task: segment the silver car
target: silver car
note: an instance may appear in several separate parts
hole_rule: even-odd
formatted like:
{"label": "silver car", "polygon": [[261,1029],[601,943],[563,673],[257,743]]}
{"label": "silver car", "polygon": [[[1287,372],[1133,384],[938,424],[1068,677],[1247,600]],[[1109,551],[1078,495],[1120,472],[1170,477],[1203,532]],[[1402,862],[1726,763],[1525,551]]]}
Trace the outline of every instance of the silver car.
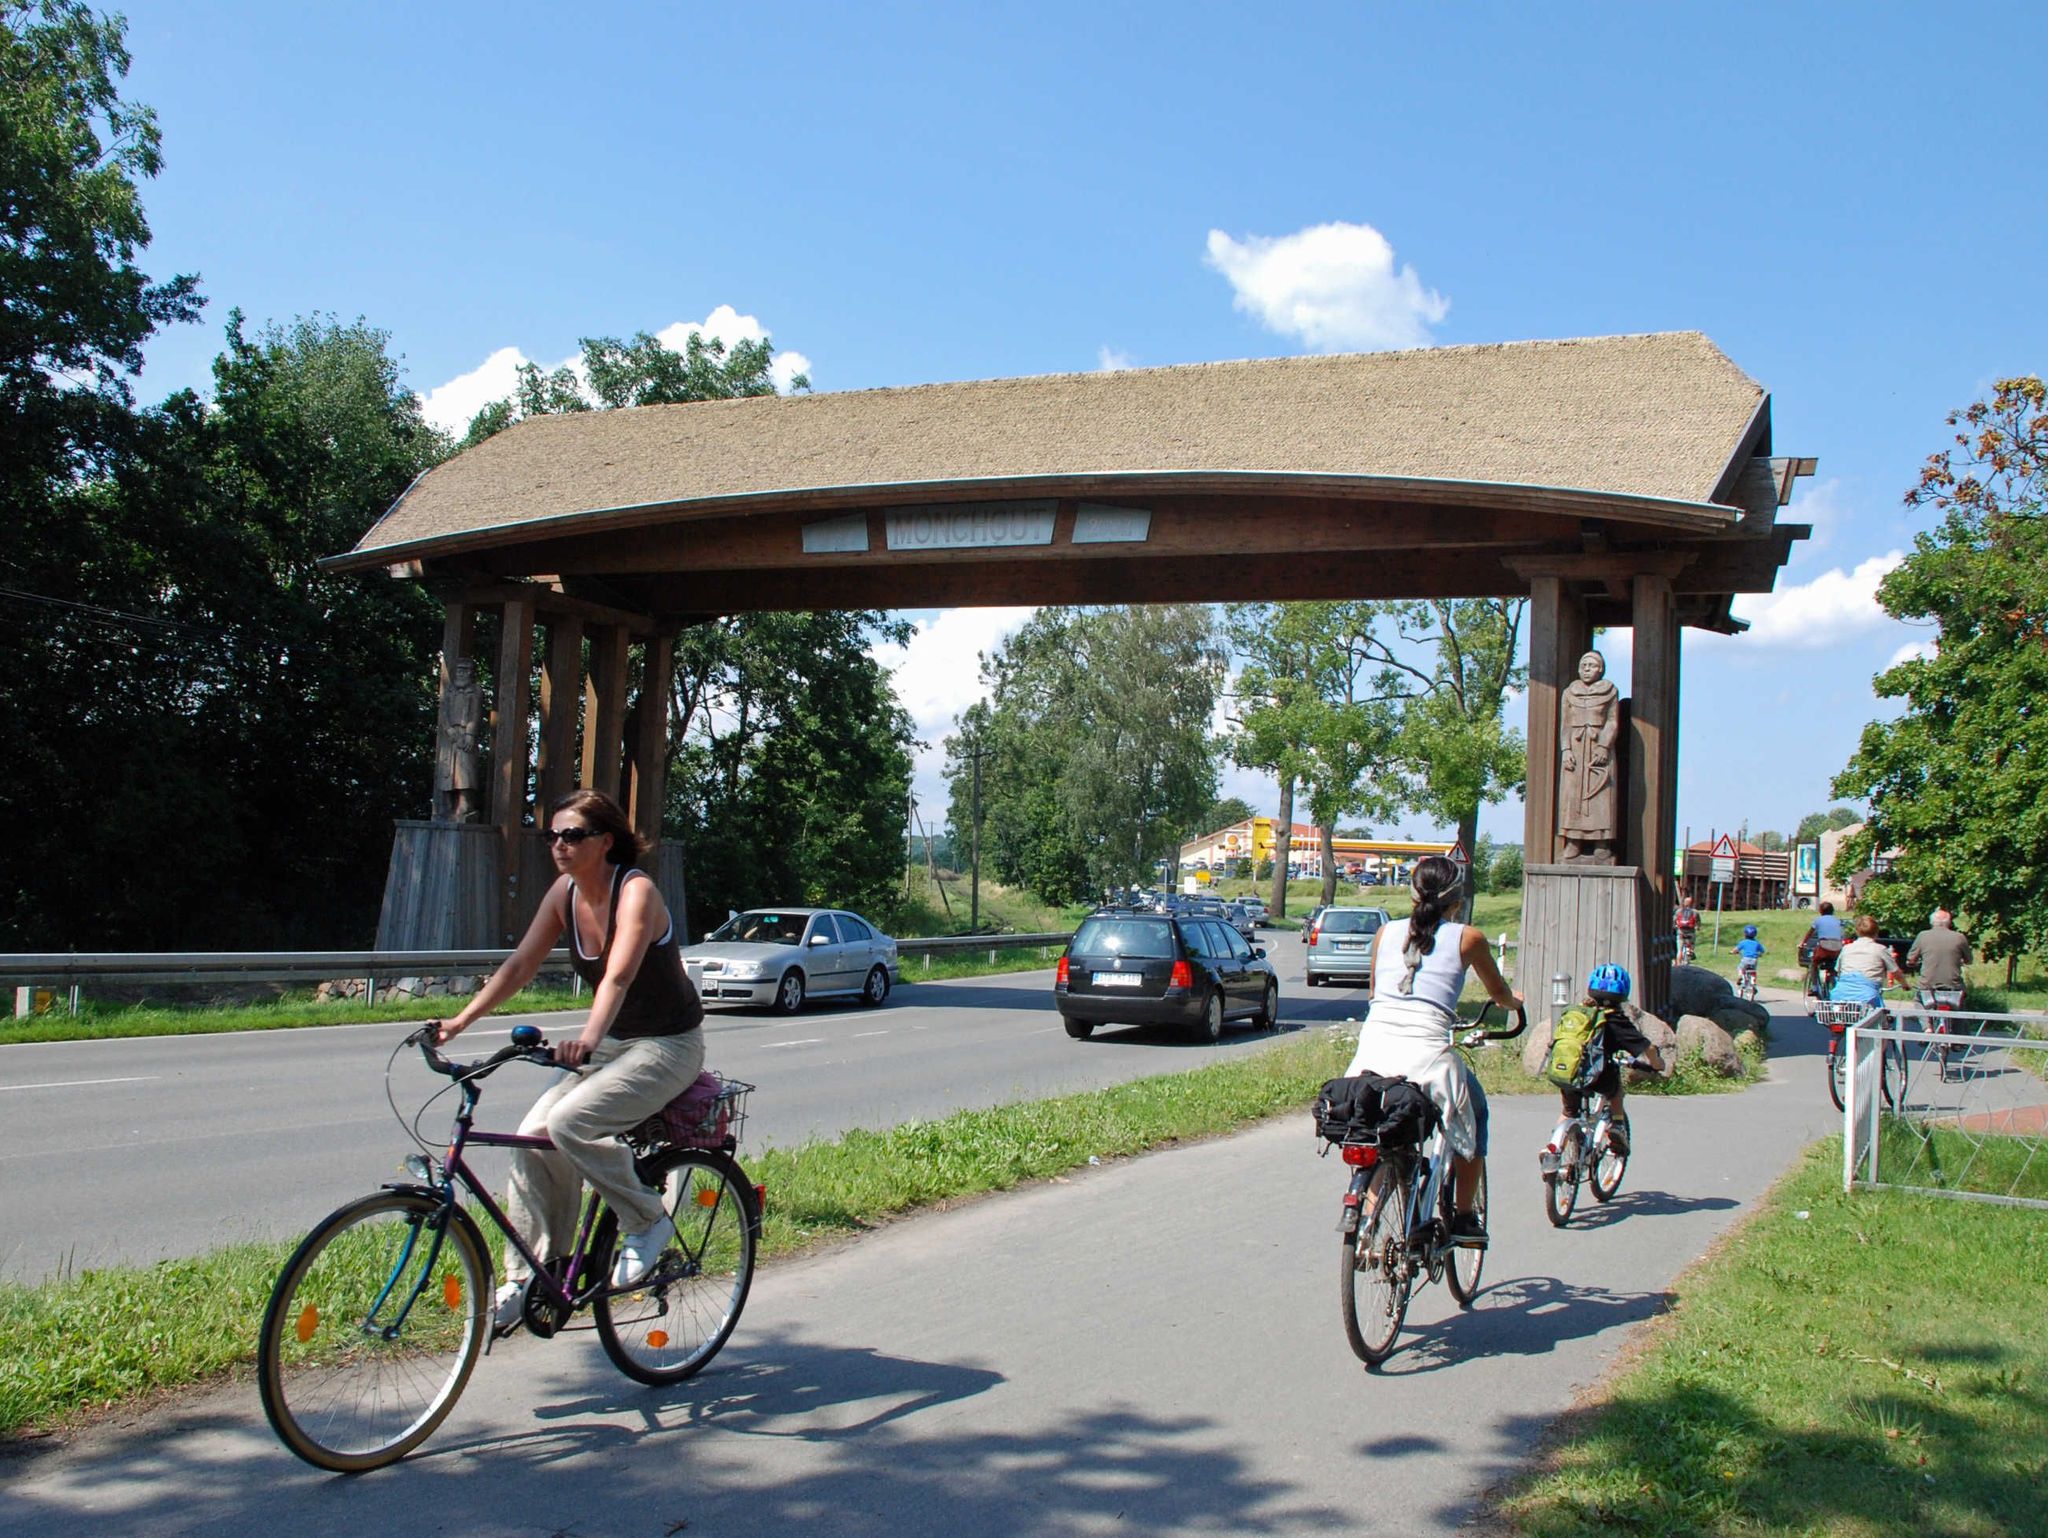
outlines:
{"label": "silver car", "polygon": [[684,947],[684,968],[706,1002],[766,1005],[783,1014],[796,1012],[807,998],[851,997],[871,1006],[881,1004],[900,977],[897,943],[858,915],[842,910],[803,908],[763,908],[737,914],[694,946]]}
{"label": "silver car", "polygon": [[1383,908],[1332,906],[1319,911],[1306,931],[1305,982],[1312,987],[1337,978],[1355,978],[1368,987],[1371,982],[1372,957],[1380,929],[1392,920]]}

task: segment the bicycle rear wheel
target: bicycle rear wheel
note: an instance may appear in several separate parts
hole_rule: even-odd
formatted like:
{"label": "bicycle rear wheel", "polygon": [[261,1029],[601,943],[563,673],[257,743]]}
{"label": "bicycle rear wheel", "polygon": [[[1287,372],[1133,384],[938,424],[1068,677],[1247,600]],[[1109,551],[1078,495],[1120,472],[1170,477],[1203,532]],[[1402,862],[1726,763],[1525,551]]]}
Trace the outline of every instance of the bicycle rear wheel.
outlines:
{"label": "bicycle rear wheel", "polygon": [[1906,1100],[1906,1069],[1903,1046],[1890,1041],[1881,1041],[1879,1052],[1881,1066],[1880,1083],[1885,1105],[1896,1108],[1903,1106]]}
{"label": "bicycle rear wheel", "polygon": [[1583,1150],[1582,1135],[1578,1124],[1569,1127],[1559,1152],[1556,1171],[1544,1175],[1544,1194],[1546,1214],[1552,1225],[1561,1228],[1567,1223],[1576,1205],[1579,1184],[1582,1174],[1580,1166]]}
{"label": "bicycle rear wheel", "polygon": [[[1480,1248],[1460,1246],[1452,1249],[1447,1274],[1448,1288],[1461,1306],[1469,1307],[1477,1293],[1487,1251]],[[1487,1176],[1483,1165],[1479,1177],[1474,1209],[1484,1227],[1487,1214]],[[1442,1215],[1447,1233],[1455,1212],[1455,1204],[1448,1181],[1442,1201]]]}
{"label": "bicycle rear wheel", "polygon": [[719,1151],[677,1148],[658,1154],[644,1166],[649,1183],[659,1189],[677,1233],[643,1284],[623,1292],[600,1294],[594,1305],[595,1323],[605,1351],[623,1373],[649,1385],[676,1384],[696,1374],[717,1354],[734,1329],[750,1290],[760,1232],[760,1214],[754,1188],[734,1159]]}
{"label": "bicycle rear wheel", "polygon": [[1839,1032],[1831,1032],[1828,1050],[1827,1071],[1829,1093],[1832,1101],[1838,1111],[1844,1109],[1845,1099],[1847,1054],[1843,1044],[1843,1038]]}
{"label": "bicycle rear wheel", "polygon": [[258,1346],[259,1389],[265,1413],[280,1439],[301,1459],[332,1472],[358,1472],[390,1464],[423,1442],[448,1414],[465,1386],[483,1344],[491,1271],[472,1225],[428,1195],[385,1190],[335,1211],[308,1235],[280,1273],[264,1315]]}
{"label": "bicycle rear wheel", "polygon": [[1357,1230],[1344,1238],[1340,1282],[1341,1305],[1347,1338],[1355,1354],[1369,1365],[1378,1365],[1389,1355],[1405,1315],[1412,1279],[1405,1262],[1406,1237],[1409,1231],[1409,1191],[1405,1173],[1385,1162],[1377,1168],[1368,1187]]}

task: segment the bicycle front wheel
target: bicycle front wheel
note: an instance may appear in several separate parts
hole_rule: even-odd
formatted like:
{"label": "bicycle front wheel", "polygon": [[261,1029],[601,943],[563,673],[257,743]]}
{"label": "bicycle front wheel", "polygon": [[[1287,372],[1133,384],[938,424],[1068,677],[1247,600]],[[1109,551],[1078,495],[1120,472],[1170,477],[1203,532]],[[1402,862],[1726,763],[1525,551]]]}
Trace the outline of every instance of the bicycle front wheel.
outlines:
{"label": "bicycle front wheel", "polygon": [[271,1426],[289,1449],[316,1467],[337,1472],[360,1472],[393,1462],[423,1442],[448,1414],[466,1384],[483,1344],[491,1268],[473,1229],[442,1203],[424,1194],[385,1190],[343,1207],[315,1228],[292,1255],[272,1291],[257,1346],[260,1396]]}
{"label": "bicycle front wheel", "polygon": [[[1477,1293],[1486,1253],[1482,1248],[1459,1246],[1452,1249],[1447,1274],[1449,1289],[1461,1306],[1469,1307]],[[1484,1228],[1487,1213],[1487,1176],[1483,1165],[1479,1177],[1474,1209]],[[1441,1207],[1447,1232],[1455,1212],[1455,1204],[1447,1181]]]}
{"label": "bicycle front wheel", "polygon": [[1407,1181],[1390,1164],[1378,1166],[1367,1189],[1356,1232],[1344,1237],[1340,1282],[1343,1319],[1348,1340],[1355,1354],[1369,1365],[1377,1365],[1389,1355],[1405,1314],[1411,1282],[1405,1254],[1409,1225]]}
{"label": "bicycle front wheel", "polygon": [[1885,1104],[1895,1108],[1904,1106],[1906,1099],[1906,1069],[1903,1046],[1890,1041],[1880,1042],[1879,1054],[1881,1063],[1880,1084]]}
{"label": "bicycle front wheel", "polygon": [[1609,1201],[1618,1193],[1624,1177],[1629,1157],[1627,1152],[1617,1148],[1611,1140],[1611,1127],[1609,1137],[1601,1139],[1593,1151],[1588,1177],[1589,1187],[1597,1202],[1604,1204]]}
{"label": "bicycle front wheel", "polygon": [[1564,1227],[1575,1208],[1582,1171],[1583,1142],[1579,1127],[1575,1124],[1569,1128],[1559,1152],[1556,1171],[1543,1175],[1546,1216],[1554,1227]]}
{"label": "bicycle front wheel", "polygon": [[750,1290],[760,1233],[760,1214],[755,1190],[735,1160],[720,1151],[672,1148],[647,1162],[648,1182],[659,1189],[677,1234],[642,1284],[624,1292],[600,1294],[594,1305],[595,1322],[604,1349],[620,1370],[636,1380],[655,1385],[674,1384],[695,1375],[717,1354],[734,1329]]}

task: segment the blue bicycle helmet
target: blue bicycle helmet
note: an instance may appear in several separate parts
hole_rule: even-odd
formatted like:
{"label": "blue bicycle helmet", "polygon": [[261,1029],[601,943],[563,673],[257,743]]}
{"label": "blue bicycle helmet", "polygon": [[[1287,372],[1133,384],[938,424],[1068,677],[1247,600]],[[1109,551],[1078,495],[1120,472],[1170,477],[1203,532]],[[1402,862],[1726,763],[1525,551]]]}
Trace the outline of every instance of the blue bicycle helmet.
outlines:
{"label": "blue bicycle helmet", "polygon": [[1756,924],[1747,924],[1744,928],[1744,937],[1747,939],[1757,939],[1758,931]]}
{"label": "blue bicycle helmet", "polygon": [[1598,1002],[1618,1003],[1627,1001],[1631,991],[1631,979],[1626,969],[1614,963],[1604,963],[1593,967],[1587,982],[1587,993]]}

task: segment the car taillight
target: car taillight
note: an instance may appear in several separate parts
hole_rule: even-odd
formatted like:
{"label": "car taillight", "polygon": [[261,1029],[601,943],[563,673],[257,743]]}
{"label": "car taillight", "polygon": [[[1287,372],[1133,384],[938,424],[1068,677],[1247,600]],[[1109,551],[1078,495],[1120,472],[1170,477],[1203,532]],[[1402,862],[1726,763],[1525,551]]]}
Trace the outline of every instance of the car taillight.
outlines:
{"label": "car taillight", "polygon": [[1366,1168],[1372,1167],[1377,1163],[1378,1153],[1376,1147],[1366,1145],[1346,1144],[1341,1146],[1341,1157],[1347,1165]]}
{"label": "car taillight", "polygon": [[1056,986],[1064,986],[1068,983],[1069,975],[1069,959],[1064,954],[1058,961],[1056,969]]}
{"label": "car taillight", "polygon": [[1320,933],[1320,926],[1312,927],[1309,933],[1308,942],[1311,945],[1315,945],[1318,941]]}
{"label": "car taillight", "polygon": [[1194,980],[1191,965],[1183,958],[1173,963],[1169,981],[1169,988],[1192,989]]}

